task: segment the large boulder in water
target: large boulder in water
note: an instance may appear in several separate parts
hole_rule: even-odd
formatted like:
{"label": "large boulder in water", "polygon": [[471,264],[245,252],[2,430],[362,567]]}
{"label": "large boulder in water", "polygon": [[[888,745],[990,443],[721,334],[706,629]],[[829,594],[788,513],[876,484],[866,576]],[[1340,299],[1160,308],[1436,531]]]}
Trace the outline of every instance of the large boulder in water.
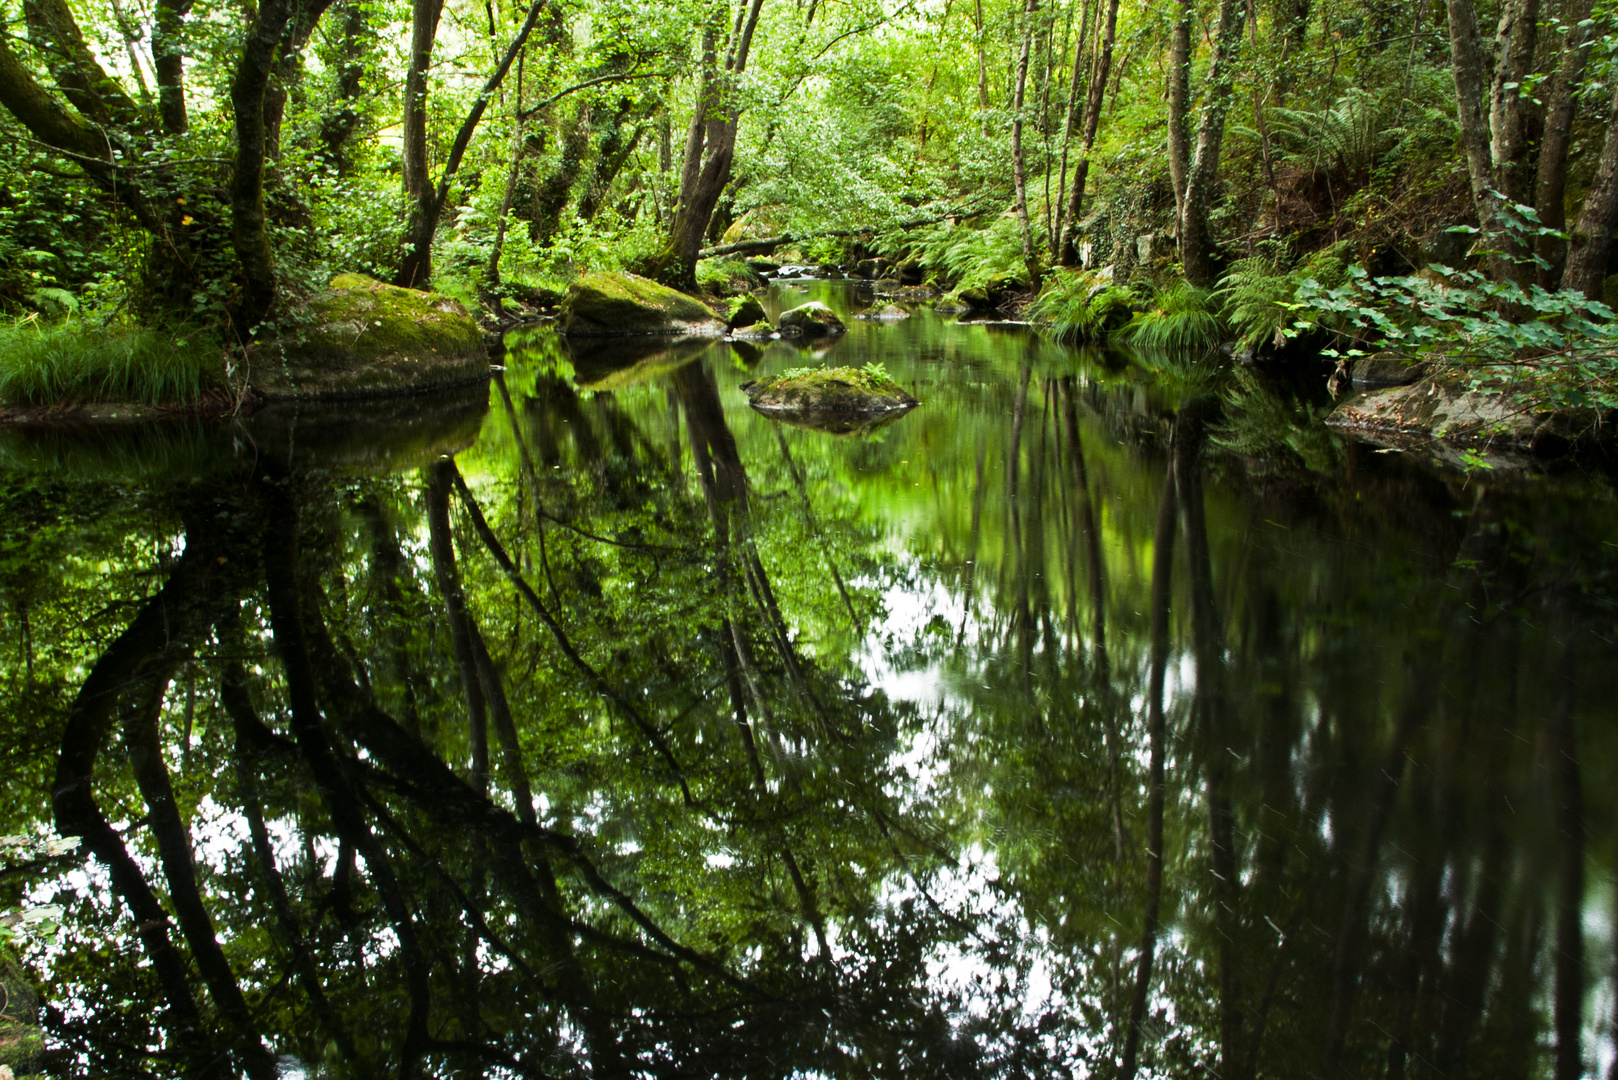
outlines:
{"label": "large boulder in water", "polygon": [[839,318],[824,304],[812,301],[782,313],[776,323],[783,333],[793,333],[808,337],[815,337],[842,333],[847,329]]}
{"label": "large boulder in water", "polygon": [[726,325],[712,310],[696,299],[643,277],[627,273],[590,273],[581,276],[572,284],[562,304],[559,326],[563,334],[570,337],[628,337],[648,335],[694,335],[721,336]]}
{"label": "large boulder in water", "polygon": [[753,407],[765,413],[799,417],[832,415],[865,417],[907,411],[919,402],[883,371],[869,366],[865,368],[844,367],[813,369],[795,369],[744,384],[740,388],[749,398]]}
{"label": "large boulder in water", "polygon": [[490,370],[480,328],[458,301],[436,293],[399,288],[356,274],[339,274],[306,305],[304,325],[284,325],[281,336],[254,344],[249,356],[248,382],[253,391],[267,400],[349,399],[390,396],[467,384],[487,378]]}

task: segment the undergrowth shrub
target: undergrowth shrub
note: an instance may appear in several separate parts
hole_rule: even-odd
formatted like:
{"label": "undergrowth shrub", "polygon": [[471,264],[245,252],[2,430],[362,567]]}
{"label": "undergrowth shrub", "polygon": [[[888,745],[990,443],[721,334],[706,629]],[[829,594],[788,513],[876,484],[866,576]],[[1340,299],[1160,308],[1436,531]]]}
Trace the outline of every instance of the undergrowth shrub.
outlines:
{"label": "undergrowth shrub", "polygon": [[1118,339],[1137,348],[1184,350],[1213,348],[1221,342],[1222,326],[1213,293],[1176,278],[1165,286],[1154,290],[1148,309],[1135,315],[1118,333]]}
{"label": "undergrowth shrub", "polygon": [[1052,272],[1043,291],[1028,310],[1028,316],[1059,341],[1074,343],[1103,340],[1127,322],[1140,306],[1139,298],[1128,287],[1115,285],[1097,272],[1059,269]]}
{"label": "undergrowth shrub", "polygon": [[38,406],[100,402],[131,402],[154,405],[196,403],[207,391],[223,385],[224,373],[219,344],[199,331],[179,338],[171,332],[144,329],[93,327],[73,323],[43,327],[35,319],[0,327],[0,401],[13,405]]}

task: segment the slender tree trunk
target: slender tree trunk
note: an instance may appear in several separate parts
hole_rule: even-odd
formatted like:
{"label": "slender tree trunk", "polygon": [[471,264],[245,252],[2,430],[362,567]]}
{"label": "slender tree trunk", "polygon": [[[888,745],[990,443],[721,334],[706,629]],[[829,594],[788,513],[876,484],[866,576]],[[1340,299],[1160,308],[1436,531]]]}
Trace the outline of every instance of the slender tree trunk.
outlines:
{"label": "slender tree trunk", "polygon": [[1455,86],[1459,124],[1465,151],[1474,209],[1480,228],[1487,233],[1497,229],[1498,200],[1494,194],[1495,183],[1488,118],[1484,110],[1485,92],[1485,57],[1473,0],[1446,0],[1449,22],[1452,73]]}
{"label": "slender tree trunk", "polygon": [[1170,172],[1176,206],[1176,228],[1178,233],[1183,218],[1190,154],[1189,120],[1190,100],[1191,28],[1195,8],[1190,0],[1177,0],[1177,17],[1172,25],[1168,57],[1167,116],[1168,125],[1167,148]]}
{"label": "slender tree trunk", "polygon": [[1577,223],[1571,233],[1567,262],[1561,283],[1563,289],[1572,289],[1595,301],[1601,299],[1614,226],[1618,219],[1618,85],[1616,83],[1609,102],[1609,116],[1598,166]]}
{"label": "slender tree trunk", "polygon": [[277,297],[276,269],[266,230],[263,185],[266,152],[265,95],[278,45],[292,12],[289,0],[262,0],[237,66],[231,97],[236,129],[236,152],[231,184],[232,240],[240,263],[241,297],[232,316],[237,333],[245,338],[270,311]]}
{"label": "slender tree trunk", "polygon": [[1012,104],[1013,113],[1011,135],[1016,212],[1019,223],[1023,258],[1030,290],[1039,289],[1040,269],[1033,242],[1027,200],[1026,165],[1023,141],[1025,94],[1034,26],[1039,10],[1038,0],[1026,0],[1019,53],[1016,68]]}
{"label": "slender tree trunk", "polygon": [[976,51],[978,108],[982,136],[987,140],[991,135],[989,120],[990,99],[986,59],[985,42],[986,26],[982,0],[974,0],[974,42]]}
{"label": "slender tree trunk", "polygon": [[344,6],[335,108],[322,119],[319,137],[324,157],[340,176],[346,176],[351,167],[348,145],[358,124],[360,116],[357,106],[365,71],[368,41],[365,7],[361,0],[347,0]]}
{"label": "slender tree trunk", "polygon": [[[1572,24],[1564,38],[1561,55],[1548,95],[1536,178],[1534,204],[1545,228],[1562,231],[1566,224],[1565,194],[1567,159],[1578,101],[1577,92],[1582,85],[1587,60],[1593,42],[1589,24],[1591,0],[1573,0],[1566,18]],[[1567,251],[1567,242],[1552,236],[1540,236],[1536,242],[1536,254],[1549,265],[1539,268],[1539,281],[1543,287],[1554,290],[1559,284],[1565,266]]]}
{"label": "slender tree trunk", "polygon": [[1065,266],[1077,264],[1076,252],[1071,262],[1067,257],[1063,243],[1069,232],[1068,220],[1070,201],[1068,197],[1068,167],[1076,130],[1082,130],[1082,105],[1087,99],[1087,88],[1084,77],[1085,63],[1089,58],[1088,43],[1091,12],[1091,0],[1085,0],[1079,39],[1075,44],[1064,123],[1059,171],[1058,194],[1059,207],[1053,230],[1049,238],[1051,246],[1050,255],[1052,262]]}
{"label": "slender tree trunk", "polygon": [[1185,277],[1194,285],[1205,287],[1213,284],[1216,274],[1214,244],[1209,219],[1218,178],[1221,149],[1227,114],[1231,105],[1234,74],[1241,48],[1246,8],[1244,0],[1221,0],[1219,24],[1207,79],[1195,151],[1188,168],[1180,231],[1180,254]]}
{"label": "slender tree trunk", "polygon": [[505,184],[494,238],[484,275],[483,291],[486,298],[491,298],[501,283],[500,264],[506,234],[524,158],[523,149],[526,136],[524,123],[519,118],[510,153],[511,159]]}
{"label": "slender tree trunk", "polygon": [[1491,157],[1496,188],[1514,202],[1524,202],[1529,196],[1533,178],[1528,166],[1530,104],[1521,92],[1528,76],[1533,73],[1539,9],[1539,0],[1505,0],[1501,7],[1495,47],[1496,63],[1490,90]]}
{"label": "slender tree trunk", "polygon": [[1067,215],[1068,231],[1061,244],[1062,265],[1072,266],[1078,264],[1077,229],[1081,215],[1091,154],[1096,137],[1111,67],[1116,31],[1118,0],[1107,0],[1107,8],[1101,29],[1101,39],[1086,105],[1079,158],[1075,165]]}
{"label": "slender tree trunk", "polygon": [[188,116],[183,84],[183,50],[182,39],[184,20],[191,7],[191,0],[157,0],[152,35],[153,58],[158,90],[160,116],[164,133],[180,134],[188,131]]}
{"label": "slender tree trunk", "polygon": [[547,0],[531,0],[525,20],[492,74],[488,77],[459,129],[436,187],[424,186],[413,206],[406,232],[408,248],[394,284],[404,287],[427,288],[431,279],[431,253],[432,243],[452,186],[474,133],[490,102],[526,43]]}
{"label": "slender tree trunk", "polygon": [[413,0],[410,51],[404,94],[402,127],[403,131],[402,176],[405,195],[418,200],[423,198],[430,186],[426,128],[427,76],[431,63],[437,28],[443,8],[443,0]]}

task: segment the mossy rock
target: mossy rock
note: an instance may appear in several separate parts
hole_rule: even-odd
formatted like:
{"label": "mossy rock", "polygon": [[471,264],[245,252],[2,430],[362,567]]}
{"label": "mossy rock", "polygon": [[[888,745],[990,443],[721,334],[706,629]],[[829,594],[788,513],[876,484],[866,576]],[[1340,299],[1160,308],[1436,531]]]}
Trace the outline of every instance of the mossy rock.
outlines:
{"label": "mossy rock", "polygon": [[733,299],[729,302],[727,310],[726,326],[733,330],[754,326],[767,318],[766,313],[758,298],[752,295],[745,295]]}
{"label": "mossy rock", "polygon": [[748,396],[753,407],[763,412],[788,416],[866,416],[907,411],[919,403],[888,375],[861,368],[837,367],[809,370],[797,369],[744,384],[739,388]]}
{"label": "mossy rock", "polygon": [[657,335],[723,335],[726,326],[710,308],[694,298],[645,278],[627,273],[589,273],[578,278],[569,289],[561,308],[559,328],[568,337],[627,337]]}
{"label": "mossy rock", "polygon": [[327,290],[315,296],[307,305],[308,324],[287,330],[281,337],[257,343],[251,350],[248,382],[254,391],[268,400],[348,399],[393,396],[472,383],[489,377],[489,365],[480,328],[457,301],[439,294],[390,286],[355,273],[334,276]]}
{"label": "mossy rock", "polygon": [[777,323],[783,333],[789,332],[809,337],[816,337],[845,332],[846,327],[831,309],[822,303],[812,301],[781,313]]}
{"label": "mossy rock", "polygon": [[995,310],[997,306],[994,300],[985,289],[976,287],[960,289],[946,299],[954,308],[978,312]]}
{"label": "mossy rock", "polygon": [[905,309],[893,303],[889,303],[879,308],[873,308],[861,313],[856,317],[865,320],[887,322],[895,322],[912,317],[911,313]]}

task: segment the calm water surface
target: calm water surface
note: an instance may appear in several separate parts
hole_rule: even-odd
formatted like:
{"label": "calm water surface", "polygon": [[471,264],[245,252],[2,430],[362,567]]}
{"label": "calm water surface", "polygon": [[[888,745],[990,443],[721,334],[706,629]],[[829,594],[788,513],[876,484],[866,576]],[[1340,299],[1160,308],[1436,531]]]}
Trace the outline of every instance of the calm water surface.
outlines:
{"label": "calm water surface", "polygon": [[[856,321],[832,344],[573,349],[538,331],[513,338],[495,384],[431,400],[259,414],[236,425],[18,435],[0,441],[1,833],[84,838],[63,856],[11,843],[0,903],[43,910],[13,946],[35,977],[48,1049],[33,1067],[61,1076],[950,1077],[1607,1076],[1618,1028],[1615,958],[1618,506],[1602,478],[1473,471],[1329,434],[1315,405],[1190,361],[1080,354],[1015,327],[956,324],[926,312],[895,326]],[[753,414],[736,385],[794,365],[883,363],[924,405],[880,429],[840,437]],[[847,285],[775,285],[770,312],[816,297],[850,314],[869,301]],[[0,971],[13,1003],[26,980]]]}

